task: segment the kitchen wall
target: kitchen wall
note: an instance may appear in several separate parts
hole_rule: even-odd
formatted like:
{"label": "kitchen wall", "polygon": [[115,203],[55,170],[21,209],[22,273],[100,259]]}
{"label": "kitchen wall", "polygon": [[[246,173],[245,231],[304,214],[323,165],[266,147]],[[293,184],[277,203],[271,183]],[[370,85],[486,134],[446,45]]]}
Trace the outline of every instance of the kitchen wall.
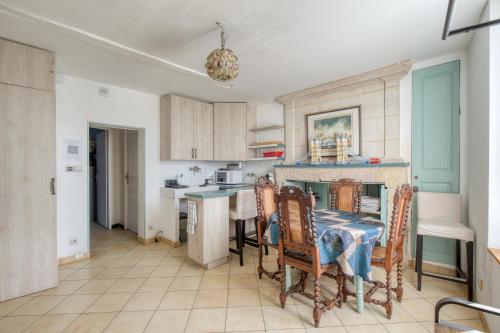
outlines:
{"label": "kitchen wall", "polygon": [[[202,184],[204,180],[212,176],[217,169],[226,167],[227,162],[203,161],[161,161],[160,165],[159,184],[161,187],[165,179],[173,179],[177,178],[181,184],[188,185],[197,185]],[[284,123],[284,115],[283,106],[278,103],[261,104],[256,106],[257,112],[257,126],[259,127]],[[245,182],[250,183],[254,182],[256,178],[246,175],[252,173],[258,176],[267,174],[274,171],[273,165],[278,161],[249,161],[244,163]],[[259,133],[258,140],[274,140],[279,139],[283,140],[283,130],[274,130],[267,132]],[[194,173],[188,169],[195,165],[201,168],[201,172]]]}
{"label": "kitchen wall", "polygon": [[[181,183],[191,185],[200,184],[217,169],[225,166],[226,162],[197,162],[159,161],[159,96],[66,75],[58,74],[56,88],[57,192],[58,257],[68,257],[78,253],[89,252],[88,167],[88,129],[90,122],[111,127],[139,129],[139,155],[144,155],[144,164],[139,163],[144,184],[140,189],[145,199],[139,206],[139,236],[145,238],[153,237],[159,226],[160,187],[166,178],[173,178],[177,175],[184,174]],[[66,139],[81,141],[82,158],[81,163],[82,167],[81,172],[66,172],[63,151],[63,144]],[[277,103],[257,105],[257,120],[258,126],[283,123],[283,107]],[[271,172],[276,161],[265,161],[263,162],[245,162],[245,174],[250,172],[260,175]],[[116,222],[123,218],[119,207],[111,203],[111,222]],[[99,87],[109,87],[109,98],[98,95]],[[202,168],[201,174],[194,174],[188,169],[195,164]],[[71,238],[77,238],[78,244],[70,246]],[[252,183],[254,178],[246,177],[245,181]],[[111,130],[111,138],[114,143],[115,132]],[[120,148],[119,139],[115,146]],[[123,176],[117,171],[117,177]],[[274,133],[279,137],[281,133]],[[111,185],[117,182],[111,181]]]}

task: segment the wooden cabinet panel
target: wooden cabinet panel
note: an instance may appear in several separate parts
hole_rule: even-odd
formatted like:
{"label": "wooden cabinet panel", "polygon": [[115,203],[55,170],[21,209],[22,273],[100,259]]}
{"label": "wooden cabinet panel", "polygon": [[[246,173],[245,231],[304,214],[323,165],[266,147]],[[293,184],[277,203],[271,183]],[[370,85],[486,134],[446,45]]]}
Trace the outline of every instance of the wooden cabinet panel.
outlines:
{"label": "wooden cabinet panel", "polygon": [[55,287],[58,282],[56,243],[56,197],[51,191],[51,179],[56,177],[55,126],[55,97],[53,92],[33,89],[7,84],[0,84],[0,176],[0,239],[0,302],[13,298]]}
{"label": "wooden cabinet panel", "polygon": [[193,140],[194,118],[194,113],[195,101],[185,98],[172,95],[161,97],[160,116],[160,135],[161,139],[160,146],[160,156],[161,160],[190,160],[194,158],[194,144]]}
{"label": "wooden cabinet panel", "polygon": [[243,161],[247,159],[247,127],[246,125],[247,119],[246,115],[247,107],[246,103],[214,103],[214,160],[223,161]]}
{"label": "wooden cabinet panel", "polygon": [[194,105],[194,131],[193,135],[194,137],[195,159],[200,160],[213,160],[213,105],[206,103],[196,101]]}
{"label": "wooden cabinet panel", "polygon": [[55,91],[55,79],[54,66],[55,60],[54,53],[36,48],[0,39],[0,82],[20,86],[44,90]]}

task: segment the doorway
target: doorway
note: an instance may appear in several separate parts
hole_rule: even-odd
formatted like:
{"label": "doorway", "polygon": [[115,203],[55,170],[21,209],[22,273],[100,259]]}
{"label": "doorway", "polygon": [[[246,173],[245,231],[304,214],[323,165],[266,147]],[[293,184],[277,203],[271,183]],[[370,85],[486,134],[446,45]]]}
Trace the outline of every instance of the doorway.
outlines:
{"label": "doorway", "polygon": [[89,222],[91,231],[97,228],[109,230],[116,229],[124,229],[135,233],[138,238],[140,226],[144,223],[144,219],[140,217],[141,202],[144,191],[139,191],[144,181],[140,171],[140,166],[145,164],[140,161],[141,155],[140,143],[141,129],[120,128],[96,124],[89,124]]}

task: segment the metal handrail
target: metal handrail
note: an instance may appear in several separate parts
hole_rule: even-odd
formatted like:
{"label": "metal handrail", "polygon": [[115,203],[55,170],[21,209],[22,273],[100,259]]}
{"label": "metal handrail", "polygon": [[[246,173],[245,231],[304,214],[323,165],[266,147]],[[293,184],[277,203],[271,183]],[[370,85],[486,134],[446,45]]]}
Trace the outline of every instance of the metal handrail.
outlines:
{"label": "metal handrail", "polygon": [[467,300],[455,297],[448,297],[438,301],[435,307],[435,323],[439,323],[439,312],[442,307],[446,305],[452,304],[457,305],[476,310],[482,312],[498,316],[500,316],[500,309],[489,306],[484,305],[468,301]]}

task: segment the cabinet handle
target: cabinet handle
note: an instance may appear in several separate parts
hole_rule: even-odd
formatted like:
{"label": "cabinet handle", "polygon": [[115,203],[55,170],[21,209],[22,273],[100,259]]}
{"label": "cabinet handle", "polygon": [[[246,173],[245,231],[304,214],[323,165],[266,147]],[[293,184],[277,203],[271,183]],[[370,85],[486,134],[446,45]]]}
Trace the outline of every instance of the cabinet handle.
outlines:
{"label": "cabinet handle", "polygon": [[191,158],[194,159],[194,148],[192,148],[192,151]]}
{"label": "cabinet handle", "polygon": [[193,148],[195,149],[195,159],[197,159],[197,148]]}
{"label": "cabinet handle", "polygon": [[56,194],[55,185],[55,178],[51,178],[50,185],[50,192],[53,196],[54,195]]}

